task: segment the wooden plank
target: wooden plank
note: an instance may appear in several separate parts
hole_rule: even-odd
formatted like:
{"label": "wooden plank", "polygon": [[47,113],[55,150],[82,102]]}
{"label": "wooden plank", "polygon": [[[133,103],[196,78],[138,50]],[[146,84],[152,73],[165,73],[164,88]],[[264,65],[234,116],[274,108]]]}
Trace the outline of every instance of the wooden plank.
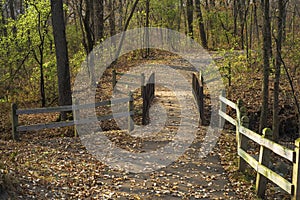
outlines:
{"label": "wooden plank", "polygon": [[260,144],[261,137],[262,136],[258,134],[253,131],[242,126],[239,127],[239,132],[241,133],[250,139],[254,141],[259,144]]}
{"label": "wooden plank", "polygon": [[121,81],[116,82],[123,85],[137,86],[140,86],[140,83],[136,83]]}
{"label": "wooden plank", "polygon": [[[258,196],[259,197],[263,199],[264,199],[266,192],[268,180],[269,179],[260,173],[257,173],[256,176],[256,185],[255,189]],[[258,159],[259,165],[261,165],[268,166],[270,161],[271,151],[270,149],[263,147],[265,146],[260,146],[259,158]],[[267,138],[272,138],[272,136],[273,134],[271,129],[269,128],[264,128],[262,137]],[[257,170],[258,172],[258,169]]]}
{"label": "wooden plank", "polygon": [[54,122],[46,124],[46,123],[35,124],[33,125],[21,126],[17,127],[17,131],[23,132],[24,131],[36,131],[44,129],[59,128],[63,127],[72,126],[75,124],[77,125],[81,124],[97,122],[98,121],[111,119],[118,118],[127,117],[134,114],[133,110],[131,113],[125,112],[117,113],[113,115],[109,115],[101,116],[97,117],[97,120],[94,119],[96,118],[89,118],[77,120],[74,122],[75,121],[59,122]]}
{"label": "wooden plank", "polygon": [[224,112],[220,110],[219,111],[219,115],[229,122],[235,126],[237,125],[237,121],[230,116],[228,115]]}
{"label": "wooden plank", "polygon": [[[238,140],[237,138],[238,145],[238,149],[242,149],[246,151],[248,149],[249,139],[241,133],[239,132],[237,132]],[[247,165],[245,160],[240,157],[238,159],[238,165],[239,171],[244,172],[246,172]],[[240,124],[246,127],[250,126],[249,125],[249,118],[247,116],[243,116],[241,120],[240,119]]]}
{"label": "wooden plank", "polygon": [[232,108],[235,109],[237,109],[237,105],[231,101],[220,95],[219,97],[220,101],[224,102],[226,104]]}
{"label": "wooden plank", "polygon": [[238,150],[238,155],[244,159],[253,169],[257,170],[258,162],[258,161],[249,154],[242,149],[240,147]]}
{"label": "wooden plank", "polygon": [[114,100],[109,100],[98,102],[88,104],[76,105],[61,106],[57,107],[39,108],[31,109],[17,110],[16,113],[17,115],[28,114],[50,113],[54,112],[71,111],[74,109],[85,109],[98,107],[103,106],[107,106],[113,104],[125,103],[130,101],[130,98],[128,97],[124,98],[122,98]]}
{"label": "wooden plank", "polygon": [[292,178],[292,182],[294,186],[294,192],[291,199],[294,200],[300,199],[300,138],[299,138],[295,140],[295,162],[293,163]]}
{"label": "wooden plank", "polygon": [[270,180],[284,190],[290,194],[292,194],[294,190],[294,185],[279,175],[275,172],[263,165],[260,165],[259,163],[258,167],[257,172],[261,174],[265,177]]}
{"label": "wooden plank", "polygon": [[272,150],[273,152],[282,157],[292,162],[294,161],[294,151],[287,148],[276,143],[275,142],[265,138],[261,138],[261,140],[260,145],[261,145]]}
{"label": "wooden plank", "polygon": [[244,135],[250,139],[254,141],[260,145],[265,147],[271,150],[278,155],[292,162],[294,161],[294,151],[287,148],[277,143],[266,138],[262,138],[261,135],[258,134],[242,126],[240,126],[239,131]]}
{"label": "wooden plank", "polygon": [[97,102],[89,104],[85,104],[73,106],[73,109],[85,109],[98,107],[103,106],[107,106],[114,105],[122,103],[126,103],[130,101],[131,99],[128,97],[124,98],[109,100],[104,100],[106,101]]}
{"label": "wooden plank", "polygon": [[58,128],[60,127],[73,126],[74,124],[74,122],[73,121],[69,121],[67,122],[56,122],[47,124],[43,123],[31,125],[25,126],[21,126],[17,127],[17,130],[21,132],[26,131],[36,131],[44,129]]}
{"label": "wooden plank", "polygon": [[72,105],[66,105],[68,106],[53,107],[43,108],[27,109],[21,110],[17,110],[16,114],[18,115],[25,114],[33,114],[46,113],[57,112],[68,111],[72,111]]}
{"label": "wooden plank", "polygon": [[113,115],[112,114],[110,115],[99,116],[95,118],[84,118],[79,120],[75,120],[74,124],[77,125],[87,124],[92,123],[98,122],[106,120],[119,118],[131,116],[135,113],[132,110],[129,114],[129,112],[125,112],[117,113]]}

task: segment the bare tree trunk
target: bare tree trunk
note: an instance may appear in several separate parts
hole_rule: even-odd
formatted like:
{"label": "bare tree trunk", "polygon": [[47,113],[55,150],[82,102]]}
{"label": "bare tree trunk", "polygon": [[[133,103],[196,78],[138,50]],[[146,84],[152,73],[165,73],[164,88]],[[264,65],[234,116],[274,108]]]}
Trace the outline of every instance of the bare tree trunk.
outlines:
{"label": "bare tree trunk", "polygon": [[205,28],[204,26],[202,13],[200,0],[195,0],[195,4],[197,15],[200,34],[201,41],[203,48],[207,49],[208,48],[206,36]]}
{"label": "bare tree trunk", "polygon": [[[67,105],[71,105],[72,103],[71,89],[70,80],[70,75],[69,66],[68,53],[66,37],[64,19],[63,4],[62,0],[51,0],[51,4],[52,22],[54,39],[56,52],[57,68],[58,81],[59,101],[59,106]],[[61,120],[66,120],[67,116],[66,117],[67,112],[61,112]]]}
{"label": "bare tree trunk", "polygon": [[238,13],[238,9],[237,5],[238,7],[238,3],[237,1],[239,0],[234,0],[233,3],[233,10],[234,24],[234,28],[233,33],[235,37],[237,34],[237,23]]}
{"label": "bare tree trunk", "polygon": [[112,0],[108,0],[108,8],[111,13],[109,18],[110,32],[110,36],[114,36],[116,33],[115,17],[114,6],[114,1]]}
{"label": "bare tree trunk", "polygon": [[[145,26],[148,27],[150,26],[149,16],[150,12],[150,0],[146,0],[146,22]],[[145,35],[146,34],[145,38],[146,36],[146,46],[149,47],[149,31],[147,27]],[[146,57],[149,57],[150,53],[150,48],[146,48]]]}
{"label": "bare tree trunk", "polygon": [[116,53],[116,58],[118,58],[120,54],[123,44],[123,42],[125,37],[125,33],[133,16],[135,10],[139,1],[140,0],[135,0],[135,1],[132,8],[129,16],[125,24],[121,39],[119,44],[118,49]]}
{"label": "bare tree trunk", "polygon": [[119,30],[122,30],[123,28],[123,8],[122,3],[123,5],[122,0],[119,0],[119,22],[118,27],[119,25]]}
{"label": "bare tree trunk", "polygon": [[183,4],[184,6],[184,4],[183,0],[180,0],[180,2],[183,14],[184,20],[184,24],[185,30],[184,28],[185,34],[186,36],[188,33],[187,21],[187,17],[186,10],[185,11]]}
{"label": "bare tree trunk", "polygon": [[94,43],[92,34],[92,30],[90,25],[91,11],[90,0],[85,0],[86,7],[85,14],[84,19],[83,17],[83,22],[86,35],[87,42],[86,51],[88,55],[91,51],[92,51]]}
{"label": "bare tree trunk", "polygon": [[103,39],[104,35],[104,9],[103,0],[93,0],[94,7],[93,5],[94,10],[94,14],[93,16],[94,20],[93,24],[94,22],[94,44],[98,41],[102,39]]}
{"label": "bare tree trunk", "polygon": [[263,15],[263,57],[264,61],[263,72],[262,96],[262,103],[260,121],[259,131],[262,132],[263,129],[267,127],[268,111],[269,91],[269,81],[270,67],[271,47],[271,30],[270,25],[271,27],[270,18],[270,7],[269,0],[261,0]]}
{"label": "bare tree trunk", "polygon": [[193,27],[193,0],[187,0],[187,13],[188,29],[188,33],[191,38],[194,38]]}
{"label": "bare tree trunk", "polygon": [[254,34],[256,37],[258,47],[260,44],[260,36],[259,27],[257,13],[257,4],[258,4],[257,0],[253,0],[253,13],[254,17],[253,15],[254,26],[255,30],[254,31],[255,34]]}
{"label": "bare tree trunk", "polygon": [[283,38],[284,26],[285,9],[287,1],[281,0],[277,2],[278,4],[278,9],[279,11],[277,19],[277,28],[276,49],[276,55],[275,68],[274,89],[274,93],[273,114],[273,123],[272,127],[273,131],[273,138],[275,141],[278,140],[279,136],[279,124],[280,126],[279,117],[279,86],[280,82],[281,64],[282,66],[281,58],[281,54]]}

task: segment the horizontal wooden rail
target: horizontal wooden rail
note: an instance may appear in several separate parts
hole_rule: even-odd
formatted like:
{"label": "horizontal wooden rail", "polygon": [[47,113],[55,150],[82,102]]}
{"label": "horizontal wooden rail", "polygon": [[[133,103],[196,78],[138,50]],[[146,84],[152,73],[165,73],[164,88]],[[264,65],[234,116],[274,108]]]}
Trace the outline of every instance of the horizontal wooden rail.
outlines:
{"label": "horizontal wooden rail", "polygon": [[45,124],[47,123],[43,123],[31,125],[18,126],[17,129],[18,132],[31,131],[36,131],[44,129],[48,129],[64,127],[71,126],[75,125],[73,121],[68,121],[66,122],[56,122]]}
{"label": "horizontal wooden rail", "polygon": [[72,105],[69,105],[67,106],[54,107],[44,108],[27,109],[21,110],[17,110],[16,113],[17,115],[30,114],[35,114],[48,113],[59,112],[68,111],[72,111]]}
{"label": "horizontal wooden rail", "polygon": [[220,101],[221,101],[232,108],[236,110],[237,109],[237,105],[231,101],[220,95],[219,97]]}
{"label": "horizontal wooden rail", "polygon": [[292,162],[295,162],[295,152],[269,139],[261,137],[262,136],[242,126],[239,127],[240,133],[241,133],[250,139],[254,141],[258,144],[267,148],[271,150],[278,155]]}
{"label": "horizontal wooden rail", "polygon": [[119,84],[125,85],[136,86],[140,86],[140,84],[139,83],[129,82],[122,81],[118,81]]}
{"label": "horizontal wooden rail", "polygon": [[[242,102],[238,100],[238,105],[220,95],[219,99],[221,103],[220,104],[221,107],[219,111],[220,121],[224,119],[236,126],[237,132],[237,153],[240,158],[239,163],[239,169],[244,172],[245,168],[243,162],[248,163],[251,167],[257,171],[256,186],[256,190],[259,197],[263,198],[265,194],[267,180],[271,181],[278,186],[291,195],[293,200],[300,199],[300,188],[299,184],[300,180],[300,151],[299,149],[300,139],[297,139],[295,142],[296,147],[294,151],[277,143],[271,140],[272,136],[272,130],[268,129],[264,129],[263,136],[247,128],[249,123],[249,118],[245,117],[246,112],[242,106]],[[272,152],[289,161],[293,163],[292,183],[277,173],[270,169],[269,170],[268,166],[271,153]],[[247,153],[246,149],[248,145],[247,144],[249,139],[260,145],[260,150],[259,159],[257,160]],[[236,110],[237,120],[233,119],[232,117],[225,113],[225,109],[226,105]],[[247,126],[243,126],[245,122]]]}
{"label": "horizontal wooden rail", "polygon": [[122,98],[113,100],[109,100],[87,104],[79,105],[73,105],[54,107],[42,108],[28,109],[24,109],[16,110],[16,115],[31,114],[51,113],[56,112],[71,111],[75,109],[86,109],[98,107],[103,106],[107,106],[115,104],[125,103],[129,101],[131,99],[128,97],[124,98]]}
{"label": "horizontal wooden rail", "polygon": [[31,131],[36,131],[46,129],[59,128],[71,126],[76,125],[91,123],[98,122],[104,120],[120,118],[127,117],[134,114],[134,112],[129,112],[131,113],[126,112],[122,112],[120,113],[116,113],[112,115],[109,115],[99,116],[95,118],[87,118],[73,121],[55,122],[50,123],[46,124],[47,123],[42,123],[30,125],[26,125],[18,126],[17,129],[18,132]]}
{"label": "horizontal wooden rail", "polygon": [[[113,70],[112,73],[112,86],[113,90],[114,90],[117,83],[118,82],[120,84],[134,86],[134,87],[139,86],[143,86],[145,81],[145,77],[143,73],[140,75],[131,74],[116,72],[116,70]],[[139,79],[140,83],[136,83],[127,81],[126,80],[122,81],[117,81],[117,75],[118,75],[130,78]]]}
{"label": "horizontal wooden rail", "polygon": [[235,119],[228,115],[224,112],[220,110],[219,111],[219,115],[223,118],[229,122],[233,125],[235,125],[233,126],[237,125],[237,121]]}
{"label": "horizontal wooden rail", "polygon": [[[58,128],[82,124],[95,122],[95,120],[99,121],[104,120],[119,118],[127,117],[129,122],[130,121],[128,129],[129,131],[133,130],[133,125],[131,117],[134,115],[133,108],[133,96],[131,92],[129,97],[104,101],[100,102],[92,103],[88,104],[72,105],[55,107],[45,108],[28,109],[18,110],[16,104],[12,104],[12,135],[14,140],[19,140],[19,132],[30,131],[36,131],[44,129]],[[114,113],[109,115],[99,116],[94,117],[96,118],[91,118],[67,121],[55,122],[34,124],[28,125],[19,125],[19,120],[18,116],[28,114],[51,113],[66,111],[73,111],[74,118],[78,117],[78,113],[83,109],[95,108],[102,106],[108,106],[114,104],[120,104],[122,103],[128,103],[128,111],[126,112]],[[77,135],[77,133],[74,134]]]}

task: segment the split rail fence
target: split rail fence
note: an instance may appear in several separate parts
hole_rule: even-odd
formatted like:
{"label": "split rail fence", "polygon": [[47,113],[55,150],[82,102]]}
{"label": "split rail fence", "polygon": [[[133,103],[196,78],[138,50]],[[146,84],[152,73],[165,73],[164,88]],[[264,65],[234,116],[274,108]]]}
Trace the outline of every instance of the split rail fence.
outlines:
{"label": "split rail fence", "polygon": [[[128,103],[128,112],[124,112],[116,113],[109,115],[101,116],[97,116],[97,121],[127,117],[128,119],[128,131],[133,130],[133,126],[131,118],[132,118],[134,114],[133,107],[133,96],[131,92],[128,97],[124,98],[117,99],[112,101],[110,100],[99,102],[94,103],[96,104],[73,105],[53,107],[44,108],[26,109],[18,109],[17,104],[13,103],[11,112],[12,122],[12,136],[14,140],[19,140],[19,133],[27,131],[36,131],[44,129],[48,129],[64,127],[95,122],[95,119],[85,119],[65,121],[45,123],[34,124],[30,125],[19,125],[19,115],[38,114],[45,113],[68,112],[73,112],[73,118],[76,119],[76,115],[78,115],[81,109],[85,109],[94,108],[102,106],[108,106],[114,104]],[[75,136],[77,136],[76,127],[75,129]]]}
{"label": "split rail fence", "polygon": [[[219,99],[220,101],[220,108],[219,112],[220,120],[220,126],[223,126],[225,120],[236,126],[237,151],[239,158],[239,171],[245,172],[248,163],[257,172],[256,179],[256,192],[259,197],[264,198],[268,180],[269,180],[290,194],[293,200],[300,199],[300,137],[295,142],[295,149],[293,150],[287,148],[271,140],[272,136],[272,130],[268,128],[264,129],[262,135],[254,132],[248,129],[249,123],[249,119],[246,115],[247,111],[243,105],[243,102],[239,100],[236,104],[224,97],[224,95],[220,95]],[[270,162],[271,152],[272,152],[285,159],[293,163],[292,182],[286,179],[277,173],[268,168],[269,162]],[[260,145],[260,151],[258,160],[247,153],[249,139]],[[226,106],[233,108],[236,112],[236,119],[226,114]]]}

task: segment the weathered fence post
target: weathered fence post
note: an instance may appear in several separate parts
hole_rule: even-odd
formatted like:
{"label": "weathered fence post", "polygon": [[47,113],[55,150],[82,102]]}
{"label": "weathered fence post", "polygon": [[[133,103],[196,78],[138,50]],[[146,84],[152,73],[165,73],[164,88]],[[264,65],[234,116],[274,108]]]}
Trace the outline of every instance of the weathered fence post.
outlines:
{"label": "weathered fence post", "polygon": [[128,119],[128,132],[131,132],[134,128],[134,123],[132,118],[133,116],[134,115],[130,113],[133,113],[134,107],[133,93],[131,92],[129,92],[129,96],[128,109],[128,114],[129,112]]}
{"label": "weathered fence post", "polygon": [[112,72],[112,88],[114,91],[114,89],[116,85],[116,71],[115,68]]}
{"label": "weathered fence post", "polygon": [[[256,192],[259,198],[264,198],[268,179],[259,173],[257,171],[256,184]],[[259,163],[260,164],[266,166],[268,166],[270,160],[271,150],[262,146],[260,146]],[[263,138],[272,139],[272,131],[270,128],[266,128],[263,130],[263,134],[262,136]]]}
{"label": "weathered fence post", "polygon": [[155,73],[153,73],[151,82],[152,86],[152,97],[151,102],[154,98],[155,94]]}
{"label": "weathered fence post", "polygon": [[146,125],[147,123],[147,108],[148,104],[147,91],[147,86],[143,85],[145,86],[142,86],[142,95],[143,103],[142,107],[143,105],[142,110],[142,125]]}
{"label": "weathered fence post", "polygon": [[144,73],[141,73],[141,96],[143,97],[144,88],[145,82],[145,77]]}
{"label": "weathered fence post", "polygon": [[199,77],[199,95],[198,93],[199,97],[199,110],[201,122],[202,125],[206,124],[204,122],[205,117],[204,119],[204,96],[203,83],[203,79],[201,71],[200,70]]}
{"label": "weathered fence post", "polygon": [[[219,128],[223,128],[225,121],[225,119],[221,116],[219,114]],[[225,112],[226,112],[226,104],[224,103],[220,100],[220,111]],[[220,95],[223,97],[225,97],[225,92],[226,91],[222,90]]]}
{"label": "weathered fence post", "polygon": [[17,112],[17,104],[13,103],[11,106],[11,112],[12,128],[12,137],[14,141],[18,141],[19,139],[19,134],[17,130],[18,124],[18,116],[16,112]]}
{"label": "weathered fence post", "polygon": [[294,152],[295,150],[295,156],[294,154],[295,159],[293,165],[292,182],[294,186],[294,194],[292,194],[292,200],[296,200],[300,199],[300,138],[298,138],[295,142],[295,147]]}
{"label": "weathered fence post", "polygon": [[[248,147],[248,138],[243,135],[243,134],[239,132],[238,135],[238,148],[240,148],[244,150],[245,151],[247,151]],[[247,166],[247,162],[242,158],[239,155],[238,160],[238,165],[239,171],[244,172],[245,172]],[[247,116],[243,116],[240,121],[240,125],[246,128],[250,127],[249,126],[249,118]]]}
{"label": "weathered fence post", "polygon": [[74,130],[74,137],[78,137],[77,126],[76,121],[77,123],[77,119],[79,115],[79,111],[78,104],[79,106],[79,101],[77,98],[75,101],[75,106],[73,103],[74,108],[73,106],[73,114]]}

